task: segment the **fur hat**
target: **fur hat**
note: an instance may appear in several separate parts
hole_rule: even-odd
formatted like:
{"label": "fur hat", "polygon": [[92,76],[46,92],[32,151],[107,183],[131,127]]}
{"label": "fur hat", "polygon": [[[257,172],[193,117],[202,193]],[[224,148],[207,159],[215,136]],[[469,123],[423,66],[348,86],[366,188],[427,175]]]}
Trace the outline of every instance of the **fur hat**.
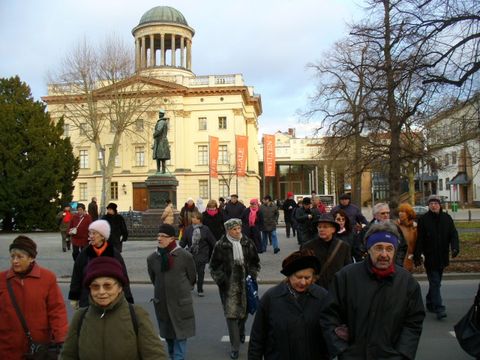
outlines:
{"label": "fur hat", "polygon": [[320,262],[311,249],[304,249],[302,250],[296,251],[291,254],[285,258],[282,262],[282,269],[280,272],[287,277],[293,274],[298,271],[309,268],[314,268],[314,273],[319,274],[321,266]]}
{"label": "fur hat", "polygon": [[108,209],[112,209],[113,211],[117,212],[117,204],[112,202],[108,204],[106,208]]}
{"label": "fur hat", "polygon": [[111,230],[110,224],[106,220],[100,219],[102,220],[97,220],[91,223],[89,226],[88,230],[92,230],[96,231],[102,235],[105,239],[106,240],[108,240],[110,236]]}
{"label": "fur hat", "polygon": [[437,195],[430,195],[428,198],[427,203],[429,204],[430,202],[435,201],[439,203],[440,205],[441,203],[441,198]]}
{"label": "fur hat", "polygon": [[11,249],[16,249],[21,250],[29,254],[32,258],[36,258],[37,254],[37,246],[35,242],[27,236],[21,235],[17,236],[9,247],[9,251],[13,250]]}
{"label": "fur hat", "polygon": [[396,249],[398,246],[399,240],[397,236],[389,232],[385,231],[379,231],[381,232],[376,232],[372,234],[368,237],[366,241],[367,249],[368,249],[377,243],[382,242],[389,243],[393,245]]}
{"label": "fur hat", "polygon": [[112,257],[108,256],[99,256],[90,261],[87,266],[86,271],[86,275],[84,281],[84,286],[88,287],[96,278],[103,277],[111,277],[116,279],[124,286],[128,284],[128,278],[125,274],[122,266],[120,262],[116,259]]}
{"label": "fur hat", "polygon": [[174,237],[176,234],[175,229],[172,225],[163,223],[165,224],[161,224],[159,228],[158,233],[163,233],[168,235],[172,237]]}
{"label": "fur hat", "polygon": [[322,214],[318,217],[315,219],[314,224],[315,228],[320,223],[329,223],[333,225],[336,229],[337,233],[340,229],[340,225],[338,224],[330,213],[325,213],[327,214]]}
{"label": "fur hat", "polygon": [[240,219],[236,218],[232,218],[232,219],[227,220],[224,224],[226,230],[229,230],[237,226],[242,226],[242,222]]}

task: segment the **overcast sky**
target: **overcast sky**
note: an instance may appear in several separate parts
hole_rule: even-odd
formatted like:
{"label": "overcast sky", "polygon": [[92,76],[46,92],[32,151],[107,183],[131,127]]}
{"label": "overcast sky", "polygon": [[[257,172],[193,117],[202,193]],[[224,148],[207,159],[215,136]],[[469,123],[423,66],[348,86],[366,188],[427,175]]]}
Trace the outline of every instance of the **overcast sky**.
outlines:
{"label": "overcast sky", "polygon": [[254,86],[256,92],[262,96],[263,113],[260,119],[260,134],[272,134],[278,130],[285,131],[290,127],[297,128],[297,136],[308,136],[315,125],[300,123],[296,111],[308,105],[308,95],[315,90],[315,80],[312,72],[306,69],[306,64],[321,59],[322,53],[346,34],[346,23],[362,17],[361,0],[202,0],[172,0],[167,2],[146,0],[0,0],[0,78],[17,75],[31,87],[33,95],[37,100],[46,94],[47,73],[54,70],[72,46],[85,37],[93,42],[101,41],[114,33],[135,45],[131,31],[138,23],[142,15],[153,7],[163,5],[174,7],[184,15],[188,23],[196,31],[192,43],[192,70],[197,75],[232,74],[242,73],[247,85]]}

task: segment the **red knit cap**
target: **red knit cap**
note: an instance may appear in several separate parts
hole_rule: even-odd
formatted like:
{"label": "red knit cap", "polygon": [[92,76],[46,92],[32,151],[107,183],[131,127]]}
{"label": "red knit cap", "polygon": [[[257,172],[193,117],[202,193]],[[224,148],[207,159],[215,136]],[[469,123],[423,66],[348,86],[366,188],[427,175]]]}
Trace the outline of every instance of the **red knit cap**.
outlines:
{"label": "red knit cap", "polygon": [[89,262],[86,271],[86,275],[84,281],[84,286],[88,287],[96,278],[103,277],[111,277],[117,279],[124,287],[128,282],[128,278],[124,272],[121,263],[116,259],[112,257],[108,256],[99,256]]}

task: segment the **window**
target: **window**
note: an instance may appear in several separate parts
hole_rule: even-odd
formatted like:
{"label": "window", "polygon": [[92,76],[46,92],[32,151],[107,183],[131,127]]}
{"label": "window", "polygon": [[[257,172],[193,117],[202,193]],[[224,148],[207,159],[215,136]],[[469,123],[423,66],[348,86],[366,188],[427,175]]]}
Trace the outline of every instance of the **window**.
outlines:
{"label": "window", "polygon": [[222,179],[223,180],[219,180],[219,196],[221,197],[225,197],[229,196],[229,191],[226,180]]}
{"label": "window", "polygon": [[221,164],[228,164],[229,162],[228,153],[228,149],[227,145],[219,145],[219,154],[218,163]]}
{"label": "window", "polygon": [[85,136],[86,135],[87,127],[87,123],[80,123],[79,126],[79,133],[81,136]]}
{"label": "window", "polygon": [[145,166],[145,151],[143,146],[139,146],[135,147],[135,166]]}
{"label": "window", "polygon": [[80,163],[80,167],[81,169],[85,169],[89,168],[89,161],[88,150],[81,150],[79,151]]}
{"label": "window", "polygon": [[447,154],[449,153],[445,154],[445,166],[448,166],[449,164],[449,154]]}
{"label": "window", "polygon": [[452,151],[452,163],[453,165],[457,163],[457,154],[455,150],[453,153]]}
{"label": "window", "polygon": [[63,130],[63,131],[65,137],[69,137],[70,136],[69,132],[70,134],[70,124],[64,123]]}
{"label": "window", "polygon": [[118,182],[111,182],[110,191],[110,196],[111,200],[118,200]]}
{"label": "window", "polygon": [[199,145],[198,148],[198,165],[207,165],[208,163],[208,149],[207,145]]}
{"label": "window", "polygon": [[198,126],[199,130],[207,130],[207,118],[205,117],[199,117],[198,120]]}
{"label": "window", "polygon": [[443,189],[443,179],[439,179],[438,181],[439,191],[442,191]]}
{"label": "window", "polygon": [[227,129],[227,118],[225,117],[218,117],[218,125],[219,129]]}
{"label": "window", "polygon": [[447,178],[445,180],[445,188],[446,190],[450,190],[450,186],[449,182],[450,180],[451,179]]}
{"label": "window", "polygon": [[199,196],[203,199],[207,199],[208,197],[208,180],[199,180]]}
{"label": "window", "polygon": [[79,183],[79,200],[84,201],[86,201],[88,198],[87,187],[87,183]]}
{"label": "window", "polygon": [[135,127],[136,131],[143,131],[144,129],[144,120],[142,119],[137,119],[135,122]]}

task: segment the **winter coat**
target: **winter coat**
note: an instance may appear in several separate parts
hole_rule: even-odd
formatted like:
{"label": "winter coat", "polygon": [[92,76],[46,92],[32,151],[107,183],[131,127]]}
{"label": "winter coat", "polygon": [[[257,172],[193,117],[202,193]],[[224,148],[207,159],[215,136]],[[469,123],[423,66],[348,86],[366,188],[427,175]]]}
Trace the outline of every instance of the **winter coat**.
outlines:
{"label": "winter coat", "polygon": [[334,206],[330,212],[332,215],[341,209],[342,210],[346,213],[349,219],[351,226],[353,227],[358,223],[367,225],[368,221],[365,217],[361,212],[360,208],[359,208],[355,205],[350,203],[350,204],[346,206],[340,205]]}
{"label": "winter coat", "polygon": [[88,204],[88,213],[91,217],[92,221],[93,221],[97,220],[99,216],[98,211],[98,207],[97,202],[93,201]]}
{"label": "winter coat", "polygon": [[[304,242],[305,242],[313,238],[317,233],[317,231],[314,225],[315,219],[320,216],[320,214],[317,209],[306,209],[302,206],[299,206],[295,211],[295,218],[297,226],[297,230],[300,234],[300,235]],[[309,214],[313,216],[310,220],[308,217]]]}
{"label": "winter coat", "polygon": [[121,243],[128,241],[128,230],[124,219],[122,215],[117,213],[115,214],[106,214],[101,218],[107,221],[110,225],[111,229],[110,238],[109,236],[108,242],[112,244],[116,248],[121,252]]}
{"label": "winter coat", "polygon": [[[414,359],[422,330],[422,324],[425,316],[420,287],[418,283],[407,270],[395,264],[395,272],[387,278],[380,280],[372,272],[369,258],[361,262],[347,266],[336,274],[329,290],[333,300],[322,313],[320,320],[321,325],[324,330],[324,336],[331,349],[331,356],[338,355],[338,360],[358,360],[362,359],[371,360],[395,360]],[[347,324],[349,335],[349,341],[345,342],[335,334],[335,328],[342,324]]]}
{"label": "winter coat", "polygon": [[298,206],[294,199],[286,199],[283,204],[282,208],[284,213],[284,219],[285,223],[289,223],[291,222],[292,214],[293,210]]}
{"label": "winter coat", "polygon": [[268,205],[262,204],[260,207],[259,212],[261,212],[263,217],[263,225],[261,230],[264,231],[271,231],[275,230],[277,225],[279,214],[277,206],[276,206],[273,202]]}
{"label": "winter coat", "polygon": [[17,277],[11,269],[0,273],[0,360],[19,360],[28,350],[28,342],[22,326],[19,320],[9,294],[6,282],[8,278],[18,305],[25,319],[34,341],[48,344],[51,340],[56,343],[62,343],[67,335],[68,327],[67,313],[62,293],[57,283],[54,273],[34,263],[30,272],[22,278]]}
{"label": "winter coat", "polygon": [[191,219],[194,212],[198,212],[198,208],[194,205],[190,208],[185,202],[185,204],[180,211],[179,218],[179,227],[185,229],[188,225],[192,224],[192,223]]}
{"label": "winter coat", "polygon": [[[64,215],[65,211],[62,211],[58,213],[56,217],[57,224],[59,225],[59,230],[62,232],[67,232],[69,228],[71,220],[67,222],[64,222]],[[70,215],[73,217],[73,214]]]}
{"label": "winter coat", "polygon": [[174,215],[173,206],[172,204],[168,204],[165,208],[161,216],[161,220],[166,224],[173,225],[174,223]]}
{"label": "winter coat", "polygon": [[153,300],[155,311],[159,326],[161,337],[169,339],[185,339],[195,335],[195,322],[193,304],[191,292],[196,281],[196,270],[195,263],[191,254],[178,246],[171,253],[173,260],[172,268],[165,272],[161,271],[161,258],[157,251],[148,256],[147,261],[148,274],[154,287],[154,296]]}
{"label": "winter coat", "polygon": [[219,288],[220,296],[224,311],[225,317],[231,319],[243,319],[247,317],[246,290],[246,276],[249,275],[256,279],[260,268],[260,261],[254,243],[248,238],[243,235],[240,241],[242,246],[244,261],[244,265],[235,264],[233,257],[233,246],[225,235],[216,244],[210,262],[210,270],[211,276]]}
{"label": "winter coat", "polygon": [[403,223],[398,220],[396,225],[400,228],[407,245],[407,251],[406,255],[404,259],[403,265],[407,270],[412,271],[414,266],[414,263],[412,258],[409,259],[409,256],[413,256],[415,250],[417,238],[417,224],[411,220],[406,223]]}
{"label": "winter coat", "polygon": [[209,261],[215,245],[216,240],[212,233],[207,226],[201,224],[200,229],[201,239],[199,240],[198,247],[195,247],[193,243],[193,233],[195,228],[193,224],[186,228],[183,236],[179,243],[182,248],[188,247],[188,250],[192,255],[196,264],[207,264]]}
{"label": "winter coat", "polygon": [[[136,335],[128,303],[121,293],[119,298],[105,308],[95,305],[92,300],[87,310],[83,308],[74,313],[66,341],[61,355],[63,360],[70,360],[125,359],[158,360],[167,359],[163,345],[156,332],[147,312],[140,306],[133,305],[138,328],[138,335]],[[84,315],[80,330],[78,335],[79,320],[82,315]]]}
{"label": "winter coat", "polygon": [[420,254],[424,254],[425,258],[424,264],[426,269],[433,270],[439,270],[449,265],[449,247],[452,250],[459,250],[459,243],[458,234],[452,218],[440,209],[439,215],[429,211],[418,220],[418,234],[415,252],[415,258],[420,258]]}
{"label": "winter coat", "polygon": [[225,230],[223,216],[222,212],[219,208],[217,214],[213,216],[209,214],[208,214],[207,210],[202,213],[203,220],[202,221],[204,225],[208,227],[213,234],[216,240],[218,240],[225,234]]}
{"label": "winter coat", "polygon": [[291,294],[285,281],[268,290],[262,297],[252,326],[248,351],[248,360],[290,360],[299,359],[306,360],[329,359],[327,347],[322,335],[319,319],[322,310],[329,302],[329,296],[326,290],[314,284],[309,287],[301,302],[296,301]]}
{"label": "winter coat", "polygon": [[261,244],[261,230],[263,227],[263,217],[262,213],[258,209],[254,227],[250,226],[249,223],[250,208],[245,208],[244,212],[240,218],[242,221],[242,231],[243,235],[252,240],[256,244]]}
{"label": "winter coat", "polygon": [[[312,249],[319,260],[321,265],[321,270],[320,275],[316,282],[320,286],[324,287],[325,289],[329,289],[329,286],[335,274],[336,273],[345,266],[352,263],[351,253],[351,249],[349,245],[334,236],[330,242],[326,242],[317,237],[317,238],[306,243],[301,246],[301,249]],[[338,249],[334,257],[328,266],[329,267],[325,267],[327,260],[333,252],[337,245],[340,244]]]}
{"label": "winter coat", "polygon": [[236,218],[241,219],[243,213],[246,208],[243,204],[238,201],[235,204],[230,201],[226,203],[224,210],[224,220],[226,221],[232,218]]}
{"label": "winter coat", "polygon": [[341,240],[348,244],[350,246],[352,258],[356,261],[355,262],[363,260],[363,254],[361,250],[360,241],[358,236],[351,231],[349,232],[345,231],[341,233],[336,233],[336,237]]}
{"label": "winter coat", "polygon": [[[89,300],[88,301],[90,290],[82,285],[86,274],[86,269],[89,262],[98,257],[91,244],[79,253],[74,265],[72,274],[68,299],[73,300],[78,300],[80,308],[88,306]],[[107,241],[107,246],[101,256],[108,256],[117,259],[121,264],[123,269],[124,275],[128,278],[127,270],[123,258],[118,250],[111,244]],[[126,298],[130,304],[134,302],[129,283],[122,288]]]}
{"label": "winter coat", "polygon": [[88,228],[91,222],[91,218],[89,214],[85,213],[82,220],[78,213],[73,215],[73,217],[69,225],[69,231],[68,229],[67,234],[72,228],[77,227],[77,232],[75,235],[71,235],[71,241],[74,246],[83,247],[81,248],[88,246]]}

